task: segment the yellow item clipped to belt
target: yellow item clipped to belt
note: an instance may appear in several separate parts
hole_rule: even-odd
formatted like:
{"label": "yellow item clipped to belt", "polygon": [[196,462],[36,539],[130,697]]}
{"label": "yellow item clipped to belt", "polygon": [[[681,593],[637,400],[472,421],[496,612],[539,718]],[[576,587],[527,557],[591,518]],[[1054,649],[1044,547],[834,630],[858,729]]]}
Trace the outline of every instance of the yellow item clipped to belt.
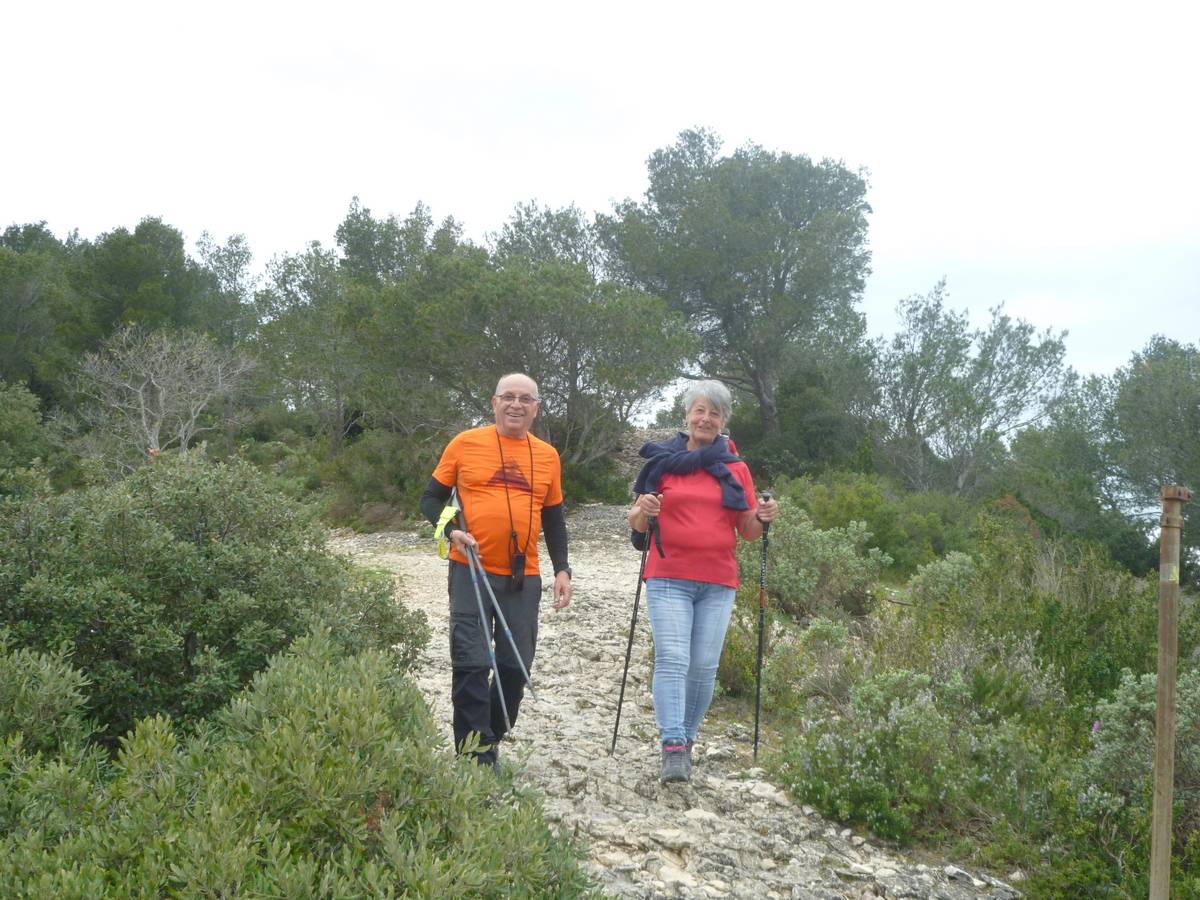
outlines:
{"label": "yellow item clipped to belt", "polygon": [[450,554],[450,543],[445,532],[446,525],[458,515],[460,508],[457,504],[456,491],[452,491],[449,503],[444,507],[434,528],[434,534],[438,547],[438,554],[441,559],[448,559]]}

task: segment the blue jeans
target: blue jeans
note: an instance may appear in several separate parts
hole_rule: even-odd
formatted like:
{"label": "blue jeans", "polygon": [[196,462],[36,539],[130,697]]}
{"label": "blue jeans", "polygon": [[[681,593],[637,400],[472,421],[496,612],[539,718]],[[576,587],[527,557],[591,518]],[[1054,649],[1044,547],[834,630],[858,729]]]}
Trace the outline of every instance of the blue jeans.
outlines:
{"label": "blue jeans", "polygon": [[694,739],[711,701],[720,657],[735,597],[735,588],[717,584],[672,578],[651,578],[646,581],[647,608],[654,639],[655,659],[652,688],[657,723],[663,742],[690,741]]}

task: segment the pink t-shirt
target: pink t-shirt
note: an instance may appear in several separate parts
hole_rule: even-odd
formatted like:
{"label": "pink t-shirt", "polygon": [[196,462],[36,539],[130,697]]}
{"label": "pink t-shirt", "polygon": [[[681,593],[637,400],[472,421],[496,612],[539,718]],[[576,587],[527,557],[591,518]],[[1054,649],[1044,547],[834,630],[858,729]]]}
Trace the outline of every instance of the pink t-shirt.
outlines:
{"label": "pink t-shirt", "polygon": [[[685,579],[738,587],[738,572],[735,554],[737,520],[742,511],[724,508],[721,504],[721,491],[719,481],[702,469],[688,474],[663,473],[658,486],[662,504],[658,524],[664,556],[659,556],[657,543],[652,543],[647,556],[645,577]],[[749,508],[755,509],[757,501],[751,476],[745,463],[739,461],[726,464],[744,488]]]}

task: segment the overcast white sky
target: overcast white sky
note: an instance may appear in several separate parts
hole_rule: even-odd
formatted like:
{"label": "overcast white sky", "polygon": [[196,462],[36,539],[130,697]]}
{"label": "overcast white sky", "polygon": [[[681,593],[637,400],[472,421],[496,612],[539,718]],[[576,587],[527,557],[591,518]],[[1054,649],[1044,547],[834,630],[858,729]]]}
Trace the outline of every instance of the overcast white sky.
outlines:
{"label": "overcast white sky", "polygon": [[750,140],[772,150],[835,158],[869,173],[873,270],[862,304],[873,336],[893,332],[895,301],[947,278],[951,303],[981,325],[996,303],[1041,327],[1068,329],[1068,360],[1083,372],[1110,373],[1157,332],[1191,343],[1200,339],[1200,48],[1200,3],[1148,2],[875,3],[490,3],[420,4],[218,2],[25,3],[5,11],[0,39],[6,86],[0,141],[0,224],[45,220],[59,236],[76,227],[87,238],[156,214],[194,240],[206,229],[219,240],[245,233],[259,265],[316,239],[328,244],[355,194],[376,214],[405,214],[422,200],[438,219],[452,214],[477,241],[500,228],[517,202],[573,203],[590,214],[646,190],[645,159],[687,127],[709,126],[733,149]]}

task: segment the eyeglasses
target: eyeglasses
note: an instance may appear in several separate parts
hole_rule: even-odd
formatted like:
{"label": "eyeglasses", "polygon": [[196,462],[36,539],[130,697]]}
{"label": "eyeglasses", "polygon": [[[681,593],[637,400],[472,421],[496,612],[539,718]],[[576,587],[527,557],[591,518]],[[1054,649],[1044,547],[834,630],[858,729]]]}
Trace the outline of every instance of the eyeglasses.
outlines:
{"label": "eyeglasses", "polygon": [[531,406],[539,402],[541,398],[527,394],[517,395],[509,393],[498,395],[495,396],[501,403],[506,404],[518,403],[523,406]]}

